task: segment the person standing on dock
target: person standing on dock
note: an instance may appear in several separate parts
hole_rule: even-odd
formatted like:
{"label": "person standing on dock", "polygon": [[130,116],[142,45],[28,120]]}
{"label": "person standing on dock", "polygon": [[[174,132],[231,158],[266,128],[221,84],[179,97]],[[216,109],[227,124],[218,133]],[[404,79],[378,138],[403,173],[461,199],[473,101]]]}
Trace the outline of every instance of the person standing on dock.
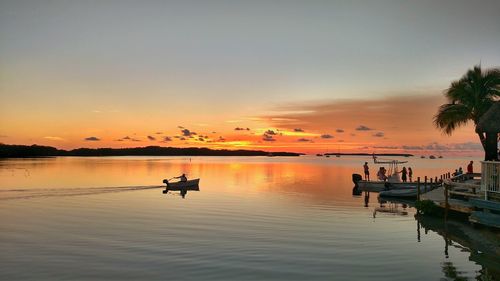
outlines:
{"label": "person standing on dock", "polygon": [[369,175],[369,169],[368,164],[366,161],[364,165],[363,164],[364,172],[364,176],[365,180],[369,180],[368,181],[370,180]]}
{"label": "person standing on dock", "polygon": [[469,174],[473,174],[473,161],[470,161],[470,162],[467,167],[467,173]]}
{"label": "person standing on dock", "polygon": [[409,181],[412,182],[412,178],[413,172],[411,167],[408,167],[408,171]]}
{"label": "person standing on dock", "polygon": [[401,178],[403,182],[407,182],[407,171],[406,167],[403,167],[401,172],[402,176]]}

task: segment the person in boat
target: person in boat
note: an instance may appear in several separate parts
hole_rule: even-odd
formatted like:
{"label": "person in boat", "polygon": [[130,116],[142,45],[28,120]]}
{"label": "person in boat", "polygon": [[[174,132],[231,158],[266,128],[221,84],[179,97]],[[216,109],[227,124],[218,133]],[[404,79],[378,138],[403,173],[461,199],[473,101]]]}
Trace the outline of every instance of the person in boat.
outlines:
{"label": "person in boat", "polygon": [[378,179],[382,181],[386,181],[387,180],[386,171],[384,167],[380,167],[380,168],[377,174]]}
{"label": "person in boat", "polygon": [[408,174],[406,167],[403,167],[401,172],[402,176],[401,178],[403,182],[407,182],[407,172]]}
{"label": "person in boat", "polygon": [[180,176],[176,177],[173,177],[179,179],[180,182],[187,182],[187,178],[185,174],[184,173]]}
{"label": "person in boat", "polygon": [[364,170],[364,174],[365,180],[369,180],[368,181],[370,180],[369,175],[369,169],[368,162],[364,162],[366,163],[363,166]]}
{"label": "person in boat", "polygon": [[412,180],[413,172],[411,167],[408,167],[408,171],[409,181],[412,182]]}
{"label": "person in boat", "polygon": [[459,167],[457,175],[462,175],[463,174],[463,170],[462,167]]}
{"label": "person in boat", "polygon": [[453,178],[454,177],[459,175],[459,170],[457,169],[456,168],[454,173],[452,173]]}

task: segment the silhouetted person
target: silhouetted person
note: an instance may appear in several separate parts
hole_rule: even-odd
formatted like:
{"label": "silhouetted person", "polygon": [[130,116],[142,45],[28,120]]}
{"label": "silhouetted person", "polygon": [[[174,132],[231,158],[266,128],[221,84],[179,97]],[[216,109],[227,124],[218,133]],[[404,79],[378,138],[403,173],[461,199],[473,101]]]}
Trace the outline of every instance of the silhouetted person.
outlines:
{"label": "silhouetted person", "polygon": [[369,173],[369,169],[368,164],[366,161],[364,165],[363,164],[364,172],[365,180],[369,180],[368,181],[370,180]]}
{"label": "silhouetted person", "polygon": [[407,171],[406,167],[403,167],[401,172],[402,176],[402,180],[403,182],[407,182]]}
{"label": "silhouetted person", "polygon": [[473,174],[473,161],[470,161],[470,162],[467,167],[467,173],[469,174]]}
{"label": "silhouetted person", "polygon": [[412,180],[413,172],[411,167],[408,167],[408,171],[409,181],[412,182]]}
{"label": "silhouetted person", "polygon": [[186,182],[187,180],[187,178],[185,174],[183,173],[182,175],[178,177],[174,177],[174,178],[178,178],[180,181],[181,182]]}
{"label": "silhouetted person", "polygon": [[181,189],[180,193],[183,199],[184,199],[187,193],[187,189]]}
{"label": "silhouetted person", "polygon": [[382,181],[386,181],[387,180],[386,171],[384,167],[380,167],[380,168],[377,174],[378,179]]}

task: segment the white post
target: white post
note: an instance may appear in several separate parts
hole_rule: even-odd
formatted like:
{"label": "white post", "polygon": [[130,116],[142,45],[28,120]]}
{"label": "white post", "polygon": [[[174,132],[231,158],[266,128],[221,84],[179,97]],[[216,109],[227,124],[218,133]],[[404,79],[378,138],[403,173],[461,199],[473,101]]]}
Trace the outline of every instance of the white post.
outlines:
{"label": "white post", "polygon": [[488,200],[488,192],[500,193],[500,162],[488,161],[481,161],[482,166],[481,167],[481,190],[485,192],[485,200]]}

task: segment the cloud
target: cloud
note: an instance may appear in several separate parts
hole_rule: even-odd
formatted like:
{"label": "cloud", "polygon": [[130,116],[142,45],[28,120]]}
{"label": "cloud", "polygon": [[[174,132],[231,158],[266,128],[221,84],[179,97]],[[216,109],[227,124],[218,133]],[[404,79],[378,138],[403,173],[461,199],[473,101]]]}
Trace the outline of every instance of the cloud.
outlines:
{"label": "cloud", "polygon": [[273,135],[277,135],[275,134],[277,133],[272,130],[267,130],[265,133],[265,134],[273,136]]}
{"label": "cloud", "polygon": [[89,137],[83,139],[86,141],[100,141],[101,139],[97,137],[93,136]]}
{"label": "cloud", "polygon": [[371,136],[378,137],[384,137],[384,132],[378,132],[376,133],[375,133]]}
{"label": "cloud", "polygon": [[304,132],[304,130],[300,128],[296,128],[295,127],[294,132]]}
{"label": "cloud", "polygon": [[[354,141],[358,143],[369,143],[372,138],[371,134],[365,135],[363,129],[373,129],[372,134],[382,130],[386,136],[390,135],[391,139],[401,144],[425,144],[432,140],[447,141],[448,136],[442,135],[440,131],[436,129],[433,123],[433,117],[436,113],[440,105],[447,102],[439,90],[426,89],[424,90],[411,90],[380,98],[362,99],[325,100],[278,105],[272,109],[273,114],[259,116],[272,128],[301,128],[307,131],[314,131],[318,132],[327,131],[331,128],[344,130],[346,141]],[[474,131],[472,124],[460,129],[452,136],[457,142],[466,142],[474,138]],[[356,132],[356,136],[349,135]],[[338,132],[333,132],[337,136]]]}
{"label": "cloud", "polygon": [[203,142],[206,140],[202,137],[199,137],[198,140]]}
{"label": "cloud", "polygon": [[5,135],[0,135],[0,138],[7,138],[9,136]]}
{"label": "cloud", "polygon": [[336,132],[338,133],[342,133],[345,131],[342,129],[336,129]]}
{"label": "cloud", "polygon": [[188,129],[182,129],[181,132],[184,137],[193,137],[193,136],[198,134],[196,132],[192,132]]}
{"label": "cloud", "polygon": [[264,134],[262,140],[264,141],[273,142],[271,141],[276,141],[273,137],[273,136],[268,134]]}
{"label": "cloud", "polygon": [[152,141],[156,140],[156,138],[152,136],[148,135],[147,138]]}
{"label": "cloud", "polygon": [[172,140],[173,139],[167,136],[166,135],[163,139],[163,142],[171,142]]}
{"label": "cloud", "polygon": [[473,150],[482,151],[483,149],[482,145],[480,143],[472,142],[467,142],[463,143],[459,143],[453,144],[450,146],[454,149],[459,150]]}
{"label": "cloud", "polygon": [[224,142],[227,140],[221,136],[219,136],[218,141],[220,142]]}
{"label": "cloud", "polygon": [[[125,136],[125,137],[118,139],[114,140],[117,141],[129,141],[138,142],[142,141],[140,139],[132,138],[128,136]],[[155,137],[148,136],[148,138],[153,138]]]}
{"label": "cloud", "polygon": [[404,145],[401,147],[405,150],[423,150],[423,147],[421,146],[415,145],[409,146],[411,145]]}
{"label": "cloud", "polygon": [[379,149],[399,149],[399,147],[397,146],[375,146],[372,148]]}
{"label": "cloud", "polygon": [[242,131],[247,130],[245,131],[249,131],[251,130],[247,127],[248,128],[237,127],[233,130],[240,131]]}
{"label": "cloud", "polygon": [[64,141],[66,140],[62,138],[57,136],[46,136],[42,138],[54,141]]}
{"label": "cloud", "polygon": [[161,132],[157,132],[154,134],[160,135],[164,133]]}
{"label": "cloud", "polygon": [[355,130],[360,131],[367,131],[372,130],[372,129],[368,127],[363,125],[359,125]]}
{"label": "cloud", "polygon": [[296,140],[298,141],[296,142],[312,142],[312,140],[310,139],[304,138],[300,138]]}
{"label": "cloud", "polygon": [[180,140],[186,140],[186,138],[184,137],[179,137]]}
{"label": "cloud", "polygon": [[176,126],[180,129],[184,129],[184,127],[182,126]]}
{"label": "cloud", "polygon": [[449,150],[449,147],[446,146],[438,143],[436,141],[425,146],[424,149],[429,150]]}
{"label": "cloud", "polygon": [[322,136],[321,134],[321,138],[326,139],[330,139],[335,137],[329,134],[323,134]]}

